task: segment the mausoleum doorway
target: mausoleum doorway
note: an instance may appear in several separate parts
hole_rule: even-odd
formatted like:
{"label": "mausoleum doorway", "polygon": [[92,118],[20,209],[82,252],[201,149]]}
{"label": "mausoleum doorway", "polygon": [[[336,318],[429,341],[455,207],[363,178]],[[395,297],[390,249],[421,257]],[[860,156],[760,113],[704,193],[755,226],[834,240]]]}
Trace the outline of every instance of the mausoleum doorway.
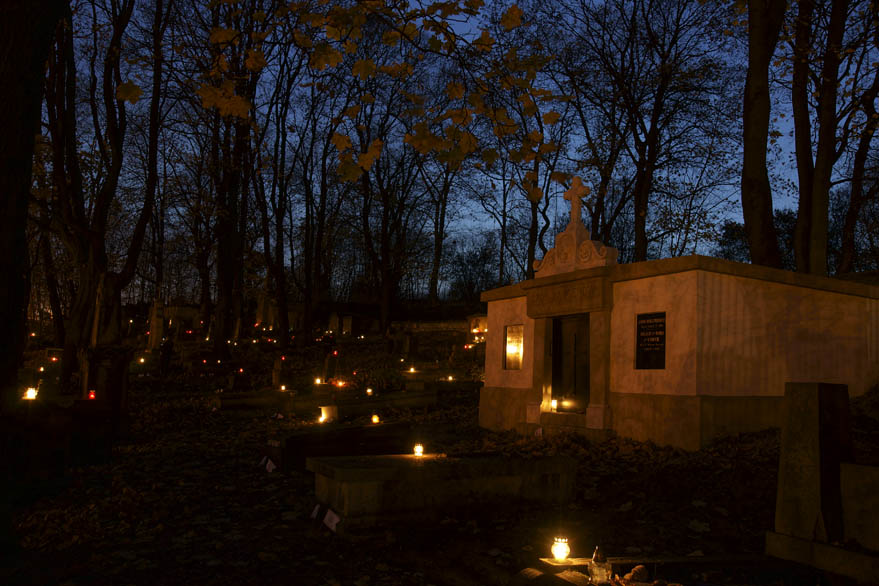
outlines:
{"label": "mausoleum doorway", "polygon": [[557,401],[557,411],[579,412],[584,413],[589,403],[590,377],[589,362],[589,313],[557,317],[551,319],[552,336],[550,350],[552,400]]}

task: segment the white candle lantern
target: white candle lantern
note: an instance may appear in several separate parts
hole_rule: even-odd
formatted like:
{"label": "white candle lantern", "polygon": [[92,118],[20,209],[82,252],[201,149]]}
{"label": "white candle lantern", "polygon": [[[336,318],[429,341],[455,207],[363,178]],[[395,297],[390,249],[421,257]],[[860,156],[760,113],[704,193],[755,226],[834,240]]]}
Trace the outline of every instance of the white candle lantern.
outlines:
{"label": "white candle lantern", "polygon": [[552,546],[551,551],[555,560],[558,561],[565,561],[570,553],[570,547],[567,538],[560,537],[556,537]]}

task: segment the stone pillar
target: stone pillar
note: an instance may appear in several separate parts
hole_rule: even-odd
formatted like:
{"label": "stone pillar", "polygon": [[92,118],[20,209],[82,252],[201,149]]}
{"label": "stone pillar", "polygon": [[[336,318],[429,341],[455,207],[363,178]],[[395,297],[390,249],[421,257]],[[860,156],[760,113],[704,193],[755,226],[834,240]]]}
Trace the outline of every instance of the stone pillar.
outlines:
{"label": "stone pillar", "polygon": [[589,326],[590,362],[589,366],[590,384],[589,404],[587,408],[586,418],[587,428],[594,429],[611,429],[611,413],[609,405],[610,359],[610,340],[611,310],[589,312]]}
{"label": "stone pillar", "polygon": [[530,350],[533,354],[532,361],[532,392],[526,403],[526,423],[540,423],[541,404],[548,404],[551,399],[552,364],[550,355],[552,342],[551,337],[551,319],[543,318],[534,319],[534,338]]}
{"label": "stone pillar", "polygon": [[782,433],[775,524],[776,533],[813,541],[829,543],[844,541],[843,518],[840,485],[840,463],[851,460],[852,452],[848,391],[846,385],[822,383],[785,383],[786,420]]}

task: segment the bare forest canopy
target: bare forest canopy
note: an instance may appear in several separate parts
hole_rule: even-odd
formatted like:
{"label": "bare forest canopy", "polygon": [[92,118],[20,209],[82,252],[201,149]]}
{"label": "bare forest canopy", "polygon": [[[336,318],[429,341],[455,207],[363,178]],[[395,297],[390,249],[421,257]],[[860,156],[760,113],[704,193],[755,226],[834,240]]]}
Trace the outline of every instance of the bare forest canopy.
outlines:
{"label": "bare forest canopy", "polygon": [[269,295],[282,322],[295,302],[309,310],[328,300],[378,303],[383,325],[398,300],[445,299],[473,303],[486,288],[527,278],[568,218],[562,194],[577,174],[592,188],[583,200],[584,222],[594,238],[619,249],[621,263],[697,253],[821,274],[879,269],[876,130],[879,81],[879,7],[865,0],[768,1],[626,0],[417,1],[135,0],[73,0],[54,34],[45,73],[41,121],[34,158],[28,229],[31,307],[55,316],[55,337],[73,348],[116,341],[119,303],[163,301],[200,304],[221,339],[258,295]]}

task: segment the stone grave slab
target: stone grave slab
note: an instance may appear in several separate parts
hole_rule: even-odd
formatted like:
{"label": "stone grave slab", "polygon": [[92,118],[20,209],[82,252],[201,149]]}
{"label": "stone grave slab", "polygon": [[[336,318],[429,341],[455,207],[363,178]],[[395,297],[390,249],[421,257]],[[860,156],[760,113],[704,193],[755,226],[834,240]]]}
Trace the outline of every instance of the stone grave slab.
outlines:
{"label": "stone grave slab", "polygon": [[297,431],[282,441],[275,461],[279,463],[286,469],[304,469],[307,457],[397,454],[409,453],[415,443],[412,426],[406,422],[372,424],[359,426],[326,424],[307,430]]}
{"label": "stone grave slab", "polygon": [[373,414],[389,408],[421,408],[436,405],[438,393],[434,388],[415,391],[404,391],[370,396],[338,397],[332,404],[338,408],[338,416],[342,419]]}
{"label": "stone grave slab", "polygon": [[281,408],[287,400],[287,396],[283,393],[273,390],[268,391],[238,392],[225,392],[219,395],[220,407],[223,409],[246,409],[269,408]]}
{"label": "stone grave slab", "polygon": [[407,453],[402,455],[323,457],[311,457],[306,460],[306,468],[315,473],[315,490],[318,500],[337,512],[346,528],[367,526],[387,522],[408,522],[437,518],[444,513],[488,504],[502,498],[506,502],[515,499],[557,503],[567,502],[571,496],[577,463],[571,458],[563,456],[530,459],[496,456],[450,457],[440,454],[426,454],[420,457]]}

